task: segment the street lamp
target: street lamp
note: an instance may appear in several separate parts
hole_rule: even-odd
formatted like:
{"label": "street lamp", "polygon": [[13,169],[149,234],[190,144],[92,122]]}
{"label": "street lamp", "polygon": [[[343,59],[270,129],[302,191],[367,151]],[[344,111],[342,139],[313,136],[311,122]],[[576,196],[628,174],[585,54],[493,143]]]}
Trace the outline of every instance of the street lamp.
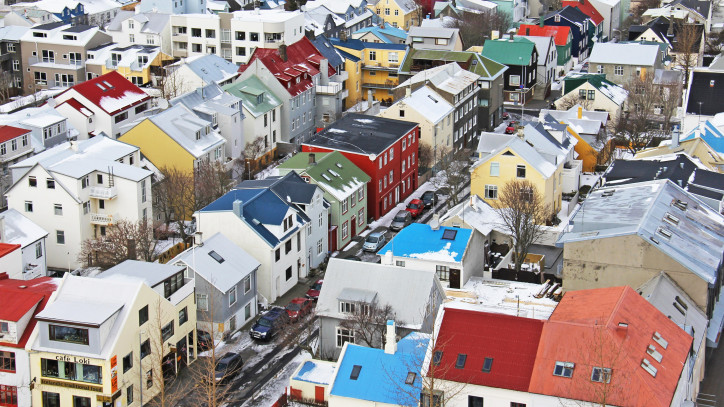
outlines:
{"label": "street lamp", "polygon": [[701,107],[703,103],[703,101],[698,101],[699,109],[698,124],[700,124],[701,120]]}

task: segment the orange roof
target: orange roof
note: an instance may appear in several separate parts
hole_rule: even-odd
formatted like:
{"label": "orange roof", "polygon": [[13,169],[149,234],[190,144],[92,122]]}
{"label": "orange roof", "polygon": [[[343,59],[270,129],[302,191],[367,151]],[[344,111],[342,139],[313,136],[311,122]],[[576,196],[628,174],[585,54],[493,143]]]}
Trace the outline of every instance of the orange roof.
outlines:
{"label": "orange roof", "polygon": [[[544,325],[528,392],[599,403],[604,393],[606,405],[633,406],[670,406],[682,370],[694,339],[628,286],[568,292]],[[591,380],[593,367],[612,368],[610,383],[606,385]],[[575,363],[571,379],[552,375],[557,361]],[[656,370],[655,377],[641,366],[645,358]],[[654,339],[656,332],[667,342],[665,347]],[[646,353],[650,345],[655,349],[654,355]]]}
{"label": "orange roof", "polygon": [[569,26],[544,26],[525,24],[521,24],[516,35],[545,36],[554,37],[554,41],[557,46],[564,46],[568,44],[571,33]]}
{"label": "orange roof", "polygon": [[582,12],[591,18],[595,25],[600,25],[604,20],[603,16],[599,13],[597,9],[589,2],[582,3],[578,1],[562,1],[562,7],[570,6],[577,8]]}
{"label": "orange roof", "polygon": [[22,245],[16,244],[0,243],[0,258],[20,248],[21,246]]}

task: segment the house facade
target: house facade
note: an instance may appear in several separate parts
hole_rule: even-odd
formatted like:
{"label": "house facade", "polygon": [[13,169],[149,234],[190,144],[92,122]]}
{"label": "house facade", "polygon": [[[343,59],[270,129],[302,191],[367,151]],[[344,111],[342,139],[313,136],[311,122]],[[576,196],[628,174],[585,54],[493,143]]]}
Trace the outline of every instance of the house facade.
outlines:
{"label": "house facade", "polygon": [[593,24],[587,15],[575,7],[566,6],[562,9],[551,13],[542,18],[546,26],[566,26],[570,28],[572,36],[571,56],[578,61],[583,61],[589,54],[590,48],[594,45],[590,35],[594,28],[588,26]]}
{"label": "house facade", "polygon": [[0,68],[11,75],[9,87],[10,93],[14,96],[25,92],[23,68],[27,63],[22,57],[21,48],[21,39],[28,30],[28,27],[10,25],[0,28]]}
{"label": "house facade", "polygon": [[[0,125],[0,164],[3,169],[2,176],[0,176],[0,190],[4,192],[11,186],[13,182],[11,174],[7,171],[8,167],[33,155],[35,152],[31,142],[31,130],[23,128],[6,125]],[[0,199],[0,203],[3,208],[7,208],[7,203],[5,195]]]}
{"label": "house facade", "polygon": [[20,273],[10,277],[22,280],[30,280],[36,278],[43,277],[48,275],[47,266],[46,246],[47,242],[48,232],[14,209],[8,209],[0,214],[0,243],[15,245],[19,245],[22,263]]}
{"label": "house facade", "polygon": [[153,45],[161,47],[161,51],[167,55],[171,55],[172,51],[172,46],[170,24],[170,14],[158,12],[137,12],[126,10],[120,10],[106,28],[106,32],[112,36],[113,41],[122,47],[133,45]]}
{"label": "house facade", "polygon": [[570,27],[564,26],[546,26],[522,24],[518,30],[518,35],[529,37],[531,36],[552,37],[554,40],[556,48],[557,66],[557,72],[556,76],[561,76],[566,74],[573,66],[573,62],[571,58],[571,50],[573,38],[571,32]]}
{"label": "house facade", "polygon": [[637,77],[643,79],[647,73],[652,76],[656,70],[663,67],[663,56],[657,45],[652,45],[632,43],[621,44],[615,43],[598,43],[594,46],[589,59],[590,66],[589,70],[596,73],[605,74],[607,79],[619,85],[624,85],[632,81]]}
{"label": "house facade", "polygon": [[486,40],[482,53],[484,57],[500,62],[509,68],[505,71],[505,79],[503,88],[504,100],[524,104],[531,100],[535,95],[535,87],[538,81],[537,71],[539,55],[535,43],[524,38],[515,38],[511,33],[509,39]]}

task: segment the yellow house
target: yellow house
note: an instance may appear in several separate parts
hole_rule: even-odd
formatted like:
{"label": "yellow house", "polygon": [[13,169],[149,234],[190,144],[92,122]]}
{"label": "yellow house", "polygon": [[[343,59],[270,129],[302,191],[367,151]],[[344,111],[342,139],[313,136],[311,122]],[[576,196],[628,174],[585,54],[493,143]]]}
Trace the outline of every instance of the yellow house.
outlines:
{"label": "yellow house", "polygon": [[391,105],[393,100],[393,90],[399,83],[397,72],[401,63],[405,57],[407,46],[403,44],[391,44],[364,42],[358,39],[350,39],[344,40],[332,38],[331,42],[338,50],[342,51],[345,58],[345,69],[348,73],[348,78],[346,82],[346,88],[349,92],[346,102],[345,110],[350,108],[360,101],[367,99],[368,91],[372,91],[372,98],[387,106]]}
{"label": "yellow house", "polygon": [[164,372],[172,373],[193,362],[197,358],[195,333],[197,311],[194,292],[194,281],[184,278],[185,267],[133,261],[127,261],[106,271],[94,278],[66,274],[46,306],[37,316],[38,323],[28,342],[33,405],[58,406],[140,406],[160,393]]}
{"label": "yellow house", "polygon": [[[133,55],[127,64],[123,59],[116,67],[104,65],[102,68],[102,74],[115,70],[127,79],[137,85],[151,83],[153,74],[153,71],[162,69],[166,62],[173,61],[173,58],[159,51],[148,55]],[[133,56],[137,57],[134,60]]]}
{"label": "yellow house", "polygon": [[478,150],[479,160],[471,168],[471,194],[477,195],[489,204],[494,206],[503,187],[509,182],[515,180],[527,180],[533,183],[544,198],[545,203],[552,209],[553,213],[558,213],[561,208],[562,193],[561,182],[565,159],[552,158],[558,161],[557,165],[550,161],[552,157],[542,155],[532,145],[515,135],[504,135],[492,133],[486,133],[481,136],[481,142]]}
{"label": "yellow house", "polygon": [[385,23],[390,24],[396,28],[407,30],[411,27],[420,25],[420,20],[422,17],[422,12],[415,1],[403,0],[375,0],[368,2],[367,6],[377,15],[385,21]]}
{"label": "yellow house", "polygon": [[127,79],[138,86],[146,85],[152,82],[153,76],[165,66],[168,62],[174,61],[172,57],[160,51],[160,47],[156,46],[133,45],[122,47],[115,43],[111,43],[100,47],[98,47],[88,52],[89,59],[86,60],[86,69],[88,73],[94,76],[99,76],[115,70]]}
{"label": "yellow house", "polygon": [[213,128],[211,123],[199,118],[191,111],[183,105],[176,105],[156,115],[145,118],[123,134],[118,140],[139,147],[143,155],[155,166],[160,169],[171,168],[192,172],[203,160],[225,162],[224,148],[226,140]]}
{"label": "yellow house", "polygon": [[719,169],[724,168],[724,158],[719,154],[703,139],[699,137],[695,137],[687,140],[682,141],[673,145],[669,143],[655,147],[639,151],[634,158],[648,158],[679,153],[685,153],[691,157],[698,159],[708,170],[719,172],[723,172]]}

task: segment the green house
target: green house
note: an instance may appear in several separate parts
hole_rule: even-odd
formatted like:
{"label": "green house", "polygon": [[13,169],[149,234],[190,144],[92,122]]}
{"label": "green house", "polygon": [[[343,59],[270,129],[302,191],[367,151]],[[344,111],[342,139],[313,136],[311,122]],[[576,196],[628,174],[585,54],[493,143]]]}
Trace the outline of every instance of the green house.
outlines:
{"label": "green house", "polygon": [[336,151],[329,153],[298,153],[286,161],[278,167],[280,175],[284,175],[291,171],[295,171],[308,182],[318,185],[324,192],[324,198],[330,203],[329,214],[329,250],[332,252],[343,249],[352,239],[367,227],[367,185],[371,178],[342,154]]}

